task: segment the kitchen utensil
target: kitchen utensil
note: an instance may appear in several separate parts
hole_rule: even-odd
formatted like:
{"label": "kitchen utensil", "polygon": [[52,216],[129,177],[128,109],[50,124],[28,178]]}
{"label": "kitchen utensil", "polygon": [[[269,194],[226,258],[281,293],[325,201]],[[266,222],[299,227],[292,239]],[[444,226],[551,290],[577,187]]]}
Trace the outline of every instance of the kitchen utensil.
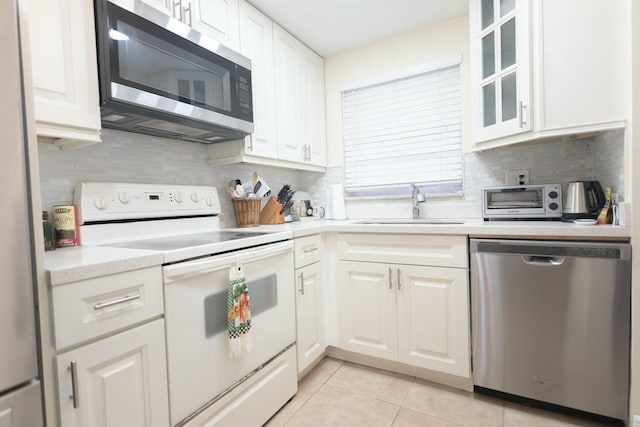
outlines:
{"label": "kitchen utensil", "polygon": [[293,205],[293,200],[289,200],[282,208],[279,213],[281,215],[283,215],[286,211],[286,210],[291,208]]}
{"label": "kitchen utensil", "polygon": [[290,187],[288,184],[284,184],[280,191],[278,193],[277,198],[277,202],[281,204],[282,206],[285,202],[285,198],[287,194],[290,189]]}
{"label": "kitchen utensil", "polygon": [[563,218],[568,220],[585,218],[594,220],[605,203],[605,194],[599,181],[578,181],[569,183],[567,188],[565,201],[563,207]]}

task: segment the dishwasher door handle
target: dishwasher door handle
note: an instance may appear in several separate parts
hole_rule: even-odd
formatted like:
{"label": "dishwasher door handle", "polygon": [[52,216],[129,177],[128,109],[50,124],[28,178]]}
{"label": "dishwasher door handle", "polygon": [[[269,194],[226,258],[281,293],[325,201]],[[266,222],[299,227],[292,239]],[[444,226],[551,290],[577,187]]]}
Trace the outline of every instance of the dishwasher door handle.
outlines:
{"label": "dishwasher door handle", "polygon": [[541,256],[537,255],[522,255],[522,259],[524,263],[531,265],[540,266],[558,266],[563,264],[565,259],[564,257]]}

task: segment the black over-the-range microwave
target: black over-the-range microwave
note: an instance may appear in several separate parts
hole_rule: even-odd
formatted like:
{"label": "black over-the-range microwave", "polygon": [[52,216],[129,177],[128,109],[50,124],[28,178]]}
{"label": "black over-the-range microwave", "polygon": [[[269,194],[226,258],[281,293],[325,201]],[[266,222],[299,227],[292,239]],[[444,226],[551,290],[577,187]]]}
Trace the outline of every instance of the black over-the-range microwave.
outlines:
{"label": "black over-the-range microwave", "polygon": [[138,0],[95,0],[95,17],[102,123],[103,127],[190,141],[210,143],[243,138],[253,130],[251,63],[249,59],[157,9]]}

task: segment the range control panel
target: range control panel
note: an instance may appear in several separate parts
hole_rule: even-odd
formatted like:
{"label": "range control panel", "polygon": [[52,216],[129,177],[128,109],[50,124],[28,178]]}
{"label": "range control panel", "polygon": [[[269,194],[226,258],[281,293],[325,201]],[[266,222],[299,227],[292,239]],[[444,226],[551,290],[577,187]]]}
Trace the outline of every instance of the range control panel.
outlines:
{"label": "range control panel", "polygon": [[180,217],[206,215],[219,215],[221,210],[219,197],[216,188],[207,186],[172,185],[90,182],[81,182],[75,188],[74,203],[78,206],[79,214],[79,223],[84,224],[88,222]]}

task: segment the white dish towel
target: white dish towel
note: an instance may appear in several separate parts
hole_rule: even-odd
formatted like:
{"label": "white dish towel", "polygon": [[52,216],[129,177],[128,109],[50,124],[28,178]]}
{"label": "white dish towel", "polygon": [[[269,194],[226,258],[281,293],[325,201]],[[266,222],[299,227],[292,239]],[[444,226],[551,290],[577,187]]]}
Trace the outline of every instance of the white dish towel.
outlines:
{"label": "white dish towel", "polygon": [[249,293],[243,268],[240,262],[236,261],[235,265],[232,265],[229,271],[228,302],[228,323],[229,345],[229,354],[231,358],[237,358],[243,355],[243,350],[250,352],[252,347],[250,301]]}

